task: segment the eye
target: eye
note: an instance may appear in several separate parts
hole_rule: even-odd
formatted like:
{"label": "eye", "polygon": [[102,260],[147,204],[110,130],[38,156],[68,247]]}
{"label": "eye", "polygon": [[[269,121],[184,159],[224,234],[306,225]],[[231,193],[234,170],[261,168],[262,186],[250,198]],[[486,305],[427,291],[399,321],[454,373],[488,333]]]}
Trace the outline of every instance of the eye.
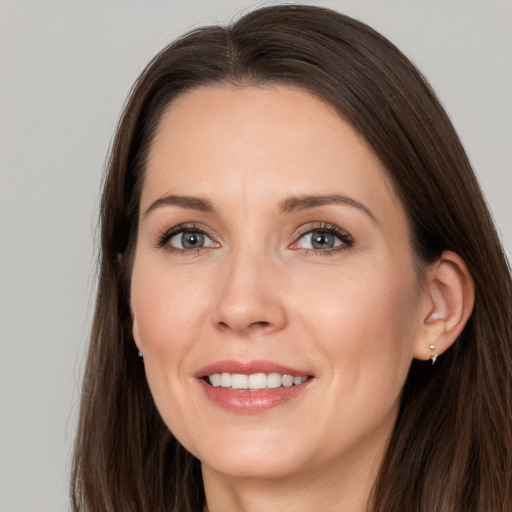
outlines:
{"label": "eye", "polygon": [[168,239],[168,243],[171,247],[182,250],[203,248],[208,247],[215,247],[218,245],[203,232],[199,230],[183,230],[174,234]]}
{"label": "eye", "polygon": [[298,248],[322,250],[331,249],[338,246],[342,243],[340,239],[334,235],[334,234],[322,231],[312,231],[302,236],[300,240],[296,244]]}
{"label": "eye", "polygon": [[296,242],[292,245],[291,249],[300,249],[321,252],[321,251],[330,252],[347,248],[353,244],[353,238],[345,231],[335,226],[328,225],[320,227],[316,227],[307,231],[300,236]]}

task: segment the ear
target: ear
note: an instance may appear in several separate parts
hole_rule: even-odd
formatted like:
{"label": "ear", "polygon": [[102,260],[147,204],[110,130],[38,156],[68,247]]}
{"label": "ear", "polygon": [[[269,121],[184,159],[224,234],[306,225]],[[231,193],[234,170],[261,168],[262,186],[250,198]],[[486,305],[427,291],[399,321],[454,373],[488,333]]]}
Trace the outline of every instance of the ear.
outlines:
{"label": "ear", "polygon": [[453,344],[461,332],[470,316],[474,305],[474,282],[465,263],[460,256],[451,251],[444,251],[438,261],[427,270],[427,296],[423,313],[423,323],[421,327],[421,335],[417,337],[413,350],[413,354],[416,359],[425,360],[432,359],[433,361]]}
{"label": "ear", "polygon": [[138,350],[139,350],[139,354],[141,351],[140,339],[137,321],[132,307],[130,303],[130,314],[132,325],[132,335]]}

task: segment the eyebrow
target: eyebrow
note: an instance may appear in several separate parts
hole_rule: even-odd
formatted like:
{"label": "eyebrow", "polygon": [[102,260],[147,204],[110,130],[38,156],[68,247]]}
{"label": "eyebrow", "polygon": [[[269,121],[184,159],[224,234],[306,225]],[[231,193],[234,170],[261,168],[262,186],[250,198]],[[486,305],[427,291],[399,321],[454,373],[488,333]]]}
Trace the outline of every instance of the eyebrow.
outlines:
{"label": "eyebrow", "polygon": [[321,206],[328,205],[345,205],[359,209],[372,219],[375,223],[379,223],[370,209],[358,201],[349,197],[342,195],[336,194],[334,195],[305,195],[288,198],[281,203],[279,208],[282,213],[291,213]]}
{"label": "eyebrow", "polygon": [[[304,195],[288,198],[280,203],[279,210],[282,213],[290,213],[327,205],[347,205],[359,209],[372,219],[375,223],[379,223],[370,209],[358,201],[349,197],[342,195],[336,194],[334,195]],[[209,213],[215,213],[215,208],[212,202],[205,198],[172,194],[160,198],[154,201],[145,211],[143,215],[147,215],[156,209],[166,206],[173,206],[184,209],[189,209]]]}
{"label": "eyebrow", "polygon": [[178,195],[170,195],[164,196],[154,201],[143,214],[146,215],[155,210],[164,206],[173,206],[184,209],[189,209],[209,213],[213,213],[215,209],[212,202],[205,198],[188,196]]}

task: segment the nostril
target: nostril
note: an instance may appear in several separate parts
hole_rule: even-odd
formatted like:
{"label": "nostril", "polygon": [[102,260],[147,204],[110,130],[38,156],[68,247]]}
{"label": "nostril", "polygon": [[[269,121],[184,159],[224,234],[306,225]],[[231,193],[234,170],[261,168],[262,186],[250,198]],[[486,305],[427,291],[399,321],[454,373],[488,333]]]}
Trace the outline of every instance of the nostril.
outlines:
{"label": "nostril", "polygon": [[266,321],[259,321],[261,322],[256,322],[251,325],[255,325],[263,327],[266,327],[270,325],[270,323]]}
{"label": "nostril", "polygon": [[[249,323],[249,324],[246,328],[241,330],[252,331],[263,330],[268,329],[271,325],[271,323],[266,321],[258,321],[256,322]],[[234,328],[233,327],[233,326],[229,324],[230,323],[223,321],[218,322],[218,327],[223,330],[230,329]]]}

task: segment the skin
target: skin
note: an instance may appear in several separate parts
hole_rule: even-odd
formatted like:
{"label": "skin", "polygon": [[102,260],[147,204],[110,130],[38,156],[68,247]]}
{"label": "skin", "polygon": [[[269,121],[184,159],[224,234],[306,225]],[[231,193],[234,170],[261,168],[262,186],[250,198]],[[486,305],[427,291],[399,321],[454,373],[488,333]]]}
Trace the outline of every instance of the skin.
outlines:
{"label": "skin", "polygon": [[[151,147],[141,196],[139,230],[131,286],[131,302],[134,340],[143,354],[147,377],[155,402],[166,424],[182,444],[201,460],[209,511],[314,510],[363,511],[397,415],[401,390],[413,356],[428,359],[433,326],[438,324],[449,307],[428,322],[436,305],[415,270],[406,218],[382,165],[357,133],[331,107],[303,90],[283,86],[253,87],[218,86],[195,89],[174,100],[163,117]],[[257,414],[228,411],[209,401],[194,375],[204,365],[227,359],[245,360],[263,359],[303,370],[313,376],[304,392],[286,403]],[[169,241],[159,244],[162,234],[185,222],[209,236],[205,248],[173,251]],[[353,243],[340,242],[342,250],[313,249],[306,231],[331,224],[349,233]],[[359,204],[327,204],[285,212],[279,207],[292,196],[340,194]],[[193,208],[155,202],[169,194],[206,198],[216,210],[208,212]]]}

